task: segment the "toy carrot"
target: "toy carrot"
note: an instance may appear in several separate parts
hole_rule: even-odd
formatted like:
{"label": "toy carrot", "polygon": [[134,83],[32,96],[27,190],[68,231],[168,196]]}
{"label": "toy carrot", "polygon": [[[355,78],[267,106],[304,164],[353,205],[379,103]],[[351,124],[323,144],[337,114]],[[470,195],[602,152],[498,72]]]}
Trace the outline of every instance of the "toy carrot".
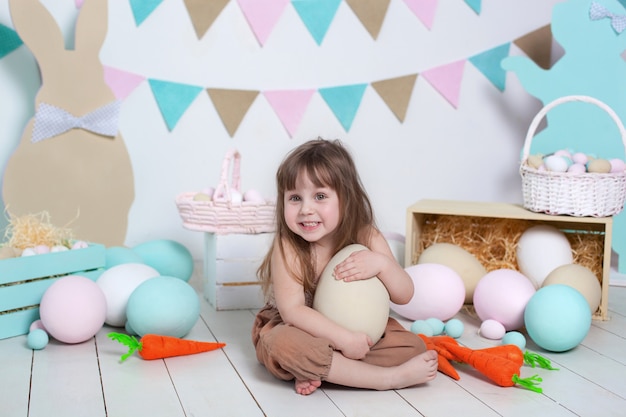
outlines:
{"label": "toy carrot", "polygon": [[108,337],[123,344],[129,348],[128,352],[121,356],[121,362],[125,360],[136,351],[143,359],[147,360],[160,359],[177,356],[188,355],[215,350],[224,347],[226,343],[206,342],[187,340],[169,336],[150,334],[146,334],[139,340],[133,336],[113,332],[108,334]]}
{"label": "toy carrot", "polygon": [[484,349],[475,350],[456,344],[448,344],[447,347],[461,362],[468,364],[473,367],[482,374],[500,386],[505,387],[513,386],[517,384],[533,391],[541,393],[542,389],[536,386],[543,380],[537,375],[527,378],[519,378],[521,365],[519,363],[492,353],[493,352],[484,352]]}
{"label": "toy carrot", "polygon": [[450,362],[449,357],[453,356],[448,352],[444,352],[442,347],[434,343],[433,338],[426,336],[420,333],[419,335],[425,343],[427,349],[437,351],[438,355],[438,371],[456,380],[460,380],[460,377],[455,369]]}

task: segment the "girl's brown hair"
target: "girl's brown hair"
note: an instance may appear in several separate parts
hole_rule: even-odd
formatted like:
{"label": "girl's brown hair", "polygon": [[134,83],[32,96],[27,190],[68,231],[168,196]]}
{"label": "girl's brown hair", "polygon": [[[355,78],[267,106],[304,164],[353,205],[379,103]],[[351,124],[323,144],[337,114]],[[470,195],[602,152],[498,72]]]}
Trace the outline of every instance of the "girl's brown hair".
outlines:
{"label": "girl's brown hair", "polygon": [[330,141],[319,138],[304,143],[291,151],[282,162],[276,174],[277,195],[276,208],[276,232],[273,245],[259,268],[258,273],[266,298],[269,297],[269,290],[271,283],[271,259],[273,251],[277,248],[284,257],[284,244],[290,245],[296,254],[295,264],[287,266],[292,276],[303,285],[306,293],[313,294],[316,281],[314,260],[312,259],[311,244],[290,230],[284,220],[284,195],[286,191],[294,189],[297,177],[304,173],[317,187],[331,187],[338,195],[341,219],[335,234],[336,238],[333,254],[349,244],[358,243],[366,245],[369,238],[365,233],[376,227],[371,203],[361,181],[350,153],[339,140]]}

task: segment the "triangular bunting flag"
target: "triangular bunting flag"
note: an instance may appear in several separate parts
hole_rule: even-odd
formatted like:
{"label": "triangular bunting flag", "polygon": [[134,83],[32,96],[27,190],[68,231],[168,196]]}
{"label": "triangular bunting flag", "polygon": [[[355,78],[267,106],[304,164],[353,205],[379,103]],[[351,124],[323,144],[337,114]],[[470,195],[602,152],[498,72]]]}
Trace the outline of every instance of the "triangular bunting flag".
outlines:
{"label": "triangular bunting flag", "polygon": [[239,5],[255,35],[260,44],[263,46],[283,12],[290,0],[238,0]]}
{"label": "triangular bunting flag", "polygon": [[0,24],[0,59],[12,52],[23,44],[22,40],[20,38],[14,30],[4,25]]}
{"label": "triangular bunting flag", "polygon": [[480,14],[481,12],[481,6],[482,0],[465,0],[466,4],[470,6],[476,13],[476,14]]}
{"label": "triangular bunting flag", "polygon": [[510,43],[507,43],[491,49],[482,53],[473,56],[469,58],[469,61],[488,78],[491,83],[497,87],[501,91],[505,90],[506,72],[501,66],[501,61],[509,55],[510,47]]}
{"label": "triangular bunting flag", "polygon": [[137,26],[141,25],[146,18],[161,4],[163,0],[129,0],[135,21]]}
{"label": "triangular bunting flag", "polygon": [[357,111],[360,105],[367,84],[357,84],[353,85],[318,89],[321,95],[333,112],[346,131],[349,131]]}
{"label": "triangular bunting flag", "polygon": [[374,82],[371,85],[400,121],[403,122],[405,117],[412,92],[417,78],[417,74]]}
{"label": "triangular bunting flag", "polygon": [[301,121],[306,109],[315,90],[275,90],[273,91],[264,91],[264,95],[274,110],[291,137],[293,137]]}
{"label": "triangular bunting flag", "polygon": [[159,108],[170,131],[172,131],[183,114],[204,88],[201,87],[165,81],[149,79],[149,84]]}
{"label": "triangular bunting flag", "polygon": [[191,20],[198,39],[202,38],[229,1],[230,0],[184,0],[185,5],[189,16]]}
{"label": "triangular bunting flag", "polygon": [[342,0],[290,0],[293,6],[303,22],[319,46],[320,46]]}
{"label": "triangular bunting flag", "polygon": [[419,74],[428,81],[453,107],[457,108],[458,104],[463,73],[466,60],[461,60],[456,62],[427,70]]}
{"label": "triangular bunting flag", "polygon": [[124,100],[139,84],[145,80],[145,77],[132,73],[106,66],[103,66],[104,72],[104,79],[113,92],[116,98],[120,100]]}
{"label": "triangular bunting flag", "polygon": [[429,30],[431,29],[433,24],[436,10],[438,4],[438,0],[403,0],[409,8],[418,18]]}
{"label": "triangular bunting flag", "polygon": [[514,44],[518,47],[531,59],[540,67],[547,70],[551,67],[552,39],[551,25],[548,24],[515,40]]}
{"label": "triangular bunting flag", "polygon": [[221,89],[209,88],[207,91],[220,117],[230,136],[233,137],[245,115],[259,93],[259,91],[241,90]]}
{"label": "triangular bunting flag", "polygon": [[85,0],[75,0],[75,5],[77,9],[80,9],[81,8],[84,1]]}
{"label": "triangular bunting flag", "polygon": [[390,0],[345,0],[373,38],[377,39],[379,33],[389,6]]}

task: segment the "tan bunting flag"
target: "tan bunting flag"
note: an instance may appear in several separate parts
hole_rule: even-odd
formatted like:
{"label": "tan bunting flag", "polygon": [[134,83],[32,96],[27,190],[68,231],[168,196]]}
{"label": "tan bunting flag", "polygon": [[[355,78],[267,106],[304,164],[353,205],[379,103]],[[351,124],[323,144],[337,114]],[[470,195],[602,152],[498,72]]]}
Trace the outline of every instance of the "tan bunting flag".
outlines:
{"label": "tan bunting flag", "polygon": [[184,0],[184,2],[198,38],[201,39],[230,0]]}
{"label": "tan bunting flag", "polygon": [[399,120],[403,123],[407,110],[408,106],[417,77],[417,74],[385,80],[374,82],[371,85]]}
{"label": "tan bunting flag", "polygon": [[552,37],[551,26],[548,24],[519,38],[514,41],[514,44],[520,48],[523,52],[539,66],[544,69],[549,69],[551,65]]}
{"label": "tan bunting flag", "polygon": [[373,38],[376,39],[379,33],[389,6],[390,0],[345,0]]}
{"label": "tan bunting flag", "polygon": [[237,90],[209,88],[207,92],[215,107],[230,136],[233,137],[241,122],[259,93],[259,91],[245,90]]}

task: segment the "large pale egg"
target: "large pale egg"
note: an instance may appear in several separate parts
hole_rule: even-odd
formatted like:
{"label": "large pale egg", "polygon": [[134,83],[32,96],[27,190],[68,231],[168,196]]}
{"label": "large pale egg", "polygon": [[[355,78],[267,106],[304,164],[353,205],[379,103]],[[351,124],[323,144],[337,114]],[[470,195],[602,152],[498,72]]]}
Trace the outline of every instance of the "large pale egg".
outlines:
{"label": "large pale egg", "polygon": [[523,232],[518,241],[516,251],[517,261],[519,266],[520,272],[533,282],[536,289],[540,288],[543,282],[550,273],[555,269],[560,266],[573,263],[573,255],[571,246],[565,234],[555,227],[547,225],[540,225],[531,227]]}
{"label": "large pale egg", "polygon": [[584,296],[588,303],[592,314],[594,314],[600,305],[602,292],[601,286],[595,274],[588,268],[582,265],[574,264],[563,265],[557,268],[550,273],[543,283],[542,287],[555,284],[561,284],[568,285],[576,289]]}
{"label": "large pale egg", "polygon": [[426,248],[420,255],[417,263],[420,264],[432,263],[444,265],[454,270],[462,278],[465,288],[465,303],[472,303],[474,291],[479,281],[487,272],[485,268],[474,255],[457,245],[449,243],[435,243]]}
{"label": "large pale egg", "polygon": [[333,272],[334,268],[354,252],[367,249],[364,245],[353,244],[342,249],[332,258],[324,270],[319,280],[314,299],[313,308],[336,323],[352,331],[366,333],[375,344],[383,334],[389,317],[390,299],[387,290],[380,280],[376,277],[368,279],[349,282],[335,279]]}

